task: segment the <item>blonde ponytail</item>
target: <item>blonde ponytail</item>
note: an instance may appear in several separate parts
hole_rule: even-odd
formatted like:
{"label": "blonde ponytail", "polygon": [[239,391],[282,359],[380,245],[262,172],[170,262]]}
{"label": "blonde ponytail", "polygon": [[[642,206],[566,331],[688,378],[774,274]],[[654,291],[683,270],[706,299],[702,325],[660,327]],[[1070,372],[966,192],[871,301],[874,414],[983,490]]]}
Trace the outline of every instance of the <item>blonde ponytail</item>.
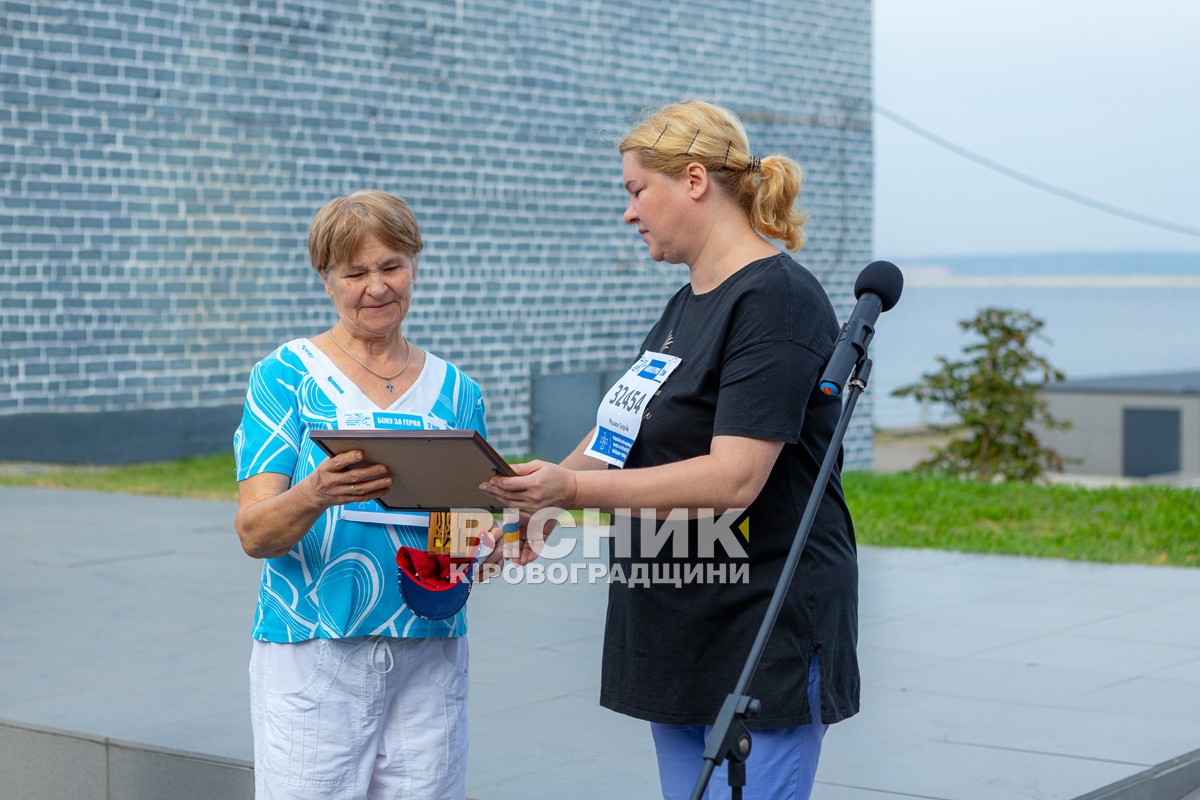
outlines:
{"label": "blonde ponytail", "polygon": [[740,190],[750,199],[748,213],[752,227],[769,238],[783,241],[788,249],[794,251],[802,248],[806,237],[803,229],[808,219],[796,201],[803,179],[803,171],[797,163],[788,157],[775,155],[763,158],[758,172],[747,172],[742,176]]}

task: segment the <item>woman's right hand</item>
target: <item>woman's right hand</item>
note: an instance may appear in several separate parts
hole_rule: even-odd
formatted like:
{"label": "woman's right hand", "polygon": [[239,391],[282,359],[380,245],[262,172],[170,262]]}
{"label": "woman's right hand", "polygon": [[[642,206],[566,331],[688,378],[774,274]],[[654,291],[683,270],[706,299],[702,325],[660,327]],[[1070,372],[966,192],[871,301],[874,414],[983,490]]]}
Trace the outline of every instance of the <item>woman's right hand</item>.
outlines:
{"label": "woman's right hand", "polygon": [[357,501],[378,499],[386,494],[393,481],[384,465],[361,465],[363,454],[357,449],[325,459],[312,474],[293,486],[288,475],[264,471],[239,482],[239,506],[234,523],[245,552],[255,558],[270,558],[284,555],[301,539],[320,516],[331,507]]}
{"label": "woman's right hand", "polygon": [[386,495],[393,483],[386,466],[379,464],[358,466],[363,460],[364,456],[361,450],[351,450],[326,459],[320,463],[315,471],[304,480],[319,506],[325,508],[361,501],[379,499]]}
{"label": "woman's right hand", "polygon": [[552,508],[575,508],[576,479],[574,471],[552,463],[535,460],[512,465],[514,476],[494,476],[478,487],[507,507],[520,510],[523,514],[531,514],[541,509]]}

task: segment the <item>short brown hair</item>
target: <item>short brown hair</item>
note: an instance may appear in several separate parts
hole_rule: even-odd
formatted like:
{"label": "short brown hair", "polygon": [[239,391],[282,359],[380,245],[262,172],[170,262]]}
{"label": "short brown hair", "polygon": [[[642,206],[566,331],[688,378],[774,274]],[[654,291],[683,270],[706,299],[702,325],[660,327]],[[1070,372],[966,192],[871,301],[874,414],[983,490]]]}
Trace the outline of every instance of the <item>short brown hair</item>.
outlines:
{"label": "short brown hair", "polygon": [[418,223],[409,205],[401,197],[379,190],[364,190],[329,201],[315,216],[310,226],[308,242],[312,266],[324,277],[335,264],[348,262],[356,256],[366,235],[373,234],[388,247],[415,258],[423,246]]}

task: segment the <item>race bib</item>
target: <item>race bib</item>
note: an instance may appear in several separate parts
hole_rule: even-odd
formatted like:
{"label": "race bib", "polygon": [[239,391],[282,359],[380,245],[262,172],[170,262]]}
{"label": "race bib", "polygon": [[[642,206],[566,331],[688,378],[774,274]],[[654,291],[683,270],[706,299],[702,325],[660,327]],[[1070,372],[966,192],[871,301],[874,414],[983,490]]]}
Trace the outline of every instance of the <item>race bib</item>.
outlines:
{"label": "race bib", "polygon": [[[338,429],[445,430],[449,427],[446,422],[435,417],[382,411],[349,411],[338,408],[337,413]],[[386,510],[373,500],[344,504],[341,518],[352,521],[424,527],[428,524],[429,514],[422,512],[405,512]]]}
{"label": "race bib", "polygon": [[448,423],[436,417],[384,411],[360,411],[337,408],[337,424],[339,430],[363,429],[396,430],[444,430],[449,428]]}
{"label": "race bib", "polygon": [[596,432],[584,454],[615,466],[623,467],[640,428],[646,406],[681,361],[679,357],[646,351],[614,385],[601,402],[597,412]]}

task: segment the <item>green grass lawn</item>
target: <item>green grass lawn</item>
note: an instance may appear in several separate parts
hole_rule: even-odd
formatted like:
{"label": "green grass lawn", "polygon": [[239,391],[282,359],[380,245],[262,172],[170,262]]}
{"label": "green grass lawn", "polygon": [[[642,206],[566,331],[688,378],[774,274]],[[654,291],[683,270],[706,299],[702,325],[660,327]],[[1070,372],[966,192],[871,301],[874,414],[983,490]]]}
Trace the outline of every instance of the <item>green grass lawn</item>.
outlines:
{"label": "green grass lawn", "polygon": [[859,541],[871,545],[932,548],[982,553],[995,553],[1117,563],[1163,564],[1200,567],[1200,491],[1152,485],[1096,489],[1059,485],[995,484],[905,473],[885,474],[854,472],[842,476]]}
{"label": "green grass lawn", "polygon": [[232,454],[219,454],[176,461],[111,467],[72,467],[35,472],[28,474],[0,476],[0,486],[31,486],[53,488],[66,488],[112,492],[236,501],[238,492],[235,476],[235,464]]}
{"label": "green grass lawn", "polygon": [[[1118,563],[1134,563],[1200,567],[1200,491],[1149,485],[1124,488],[1089,489],[1060,485],[993,484],[903,473],[889,474],[850,472],[842,477],[860,543],[871,545],[928,548]],[[232,455],[217,455],[167,463],[98,468],[72,468],[12,476],[0,476],[0,485],[42,486],[235,501],[237,496]]]}

